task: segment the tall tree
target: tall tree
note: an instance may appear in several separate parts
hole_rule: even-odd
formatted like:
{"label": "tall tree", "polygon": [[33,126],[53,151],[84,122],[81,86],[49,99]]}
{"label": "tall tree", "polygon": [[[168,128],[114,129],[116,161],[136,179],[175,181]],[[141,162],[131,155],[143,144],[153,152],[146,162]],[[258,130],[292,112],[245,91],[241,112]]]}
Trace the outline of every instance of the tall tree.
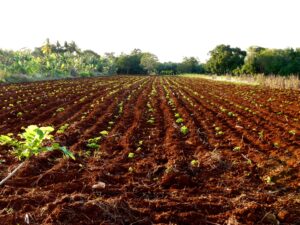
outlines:
{"label": "tall tree", "polygon": [[233,73],[233,70],[243,65],[245,56],[246,56],[246,52],[241,50],[240,48],[233,48],[229,46],[231,45],[219,45],[211,51],[210,52],[210,58],[207,62],[206,66],[208,70],[212,73],[221,74]]}
{"label": "tall tree", "polygon": [[194,57],[184,57],[183,61],[179,64],[177,69],[179,73],[203,73],[204,71],[203,67],[201,65],[198,60]]}
{"label": "tall tree", "polygon": [[151,53],[150,53],[146,52],[148,53],[143,53],[141,59],[140,64],[147,72],[147,74],[152,74],[156,72],[156,69],[158,64],[158,60],[157,56]]}

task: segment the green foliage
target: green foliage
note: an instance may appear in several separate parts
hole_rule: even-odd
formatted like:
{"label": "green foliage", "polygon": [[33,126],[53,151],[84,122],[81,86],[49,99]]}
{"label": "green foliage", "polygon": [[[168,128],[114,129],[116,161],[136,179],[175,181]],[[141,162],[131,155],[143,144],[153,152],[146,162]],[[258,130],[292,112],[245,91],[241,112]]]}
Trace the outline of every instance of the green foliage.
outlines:
{"label": "green foliage", "polygon": [[154,54],[148,53],[143,53],[140,61],[140,65],[146,70],[148,74],[152,74],[156,72],[156,68],[158,63],[158,58]]}
{"label": "green foliage", "polygon": [[241,50],[240,48],[232,48],[228,45],[219,45],[211,51],[210,52],[210,58],[207,62],[206,67],[209,72],[219,74],[232,74],[234,70],[243,65],[245,56],[246,56],[246,52]]}
{"label": "green foliage", "polygon": [[152,124],[154,124],[155,121],[153,117],[151,117],[148,121],[147,119],[147,123]]}
{"label": "green foliage", "polygon": [[100,132],[101,135],[106,136],[110,133],[109,132],[105,130],[104,130]]}
{"label": "green foliage", "polygon": [[239,146],[235,146],[233,149],[233,151],[240,151],[241,149],[241,147]]}
{"label": "green foliage", "polygon": [[97,149],[100,147],[99,143],[102,138],[100,137],[97,137],[89,139],[87,145],[86,145],[88,148]]}
{"label": "green foliage", "polygon": [[184,135],[186,135],[189,131],[189,130],[186,126],[182,126],[180,129],[181,133]]}
{"label": "green foliage", "polygon": [[22,117],[23,115],[23,113],[22,112],[18,112],[17,115],[17,117]]}
{"label": "green foliage", "polygon": [[164,62],[166,63],[158,63],[157,67],[156,68],[157,73],[160,75],[174,75],[178,73],[177,66],[178,68],[178,63],[168,62]]}
{"label": "green foliage", "polygon": [[185,121],[181,118],[178,118],[176,121],[176,123],[183,123]]}
{"label": "green foliage", "polygon": [[58,150],[62,151],[65,156],[70,157],[75,160],[74,155],[63,146],[63,147],[57,143],[53,143],[53,136],[49,134],[54,131],[54,127],[39,127],[35,125],[31,125],[26,128],[24,133],[18,135],[22,140],[15,139],[9,135],[0,135],[0,145],[6,145],[11,146],[13,149],[12,153],[17,156],[19,160],[23,159],[27,159],[31,158],[31,156],[35,155],[39,155],[40,153],[49,151]]}
{"label": "green foliage", "polygon": [[69,126],[69,124],[65,124],[63,125],[58,129],[56,133],[59,134],[61,134],[65,132],[65,131]]}
{"label": "green foliage", "polygon": [[135,153],[131,152],[128,154],[128,158],[132,159],[133,158],[135,157]]}
{"label": "green foliage", "polygon": [[134,49],[131,53],[130,55],[123,54],[119,56],[116,60],[117,72],[119,74],[146,74],[147,72],[143,67],[143,65],[141,65],[141,59],[143,55],[143,53],[138,49]]}
{"label": "green foliage", "polygon": [[59,108],[55,111],[58,112],[63,112],[65,110],[62,106],[61,108]]}
{"label": "green foliage", "polygon": [[202,73],[231,74],[258,74],[256,73],[281,75],[300,74],[300,49],[270,49],[254,46],[250,47],[247,51],[247,53],[239,48],[233,48],[228,45],[217,45],[210,53],[210,57],[206,64],[202,64],[194,57],[184,57],[181,63],[168,62],[160,63],[154,54],[135,49],[129,54],[123,54],[116,56],[112,53],[107,53],[103,56],[101,56],[91,50],[81,50],[75,42],[61,44],[58,42],[53,45],[48,38],[43,45],[34,49],[34,51],[24,49],[17,51],[0,50],[0,82],[22,82],[47,79],[53,79],[71,77],[88,77],[100,75],[129,74],[146,74],[173,75],[184,73]]}
{"label": "green foliage", "polygon": [[105,57],[101,57],[96,53],[90,50],[82,51],[79,49],[75,42],[68,43],[67,41],[62,47],[59,42],[54,45],[48,39],[43,46],[34,49],[34,51],[27,50],[13,51],[8,51],[0,50],[0,75],[2,74],[1,80],[12,81],[28,81],[42,79],[60,78],[73,76],[87,77],[97,75],[111,75],[116,73],[115,58],[111,55],[107,54]]}
{"label": "green foliage", "polygon": [[195,57],[184,57],[183,61],[182,62],[178,64],[177,68],[177,72],[180,73],[204,73],[204,69],[203,67]]}
{"label": "green foliage", "polygon": [[284,49],[270,49],[254,46],[247,49],[247,56],[245,60],[245,63],[242,68],[241,72],[244,73],[249,74],[262,73],[267,75],[270,74],[281,75],[300,74],[300,49],[295,50],[290,48]]}
{"label": "green foliage", "polygon": [[194,159],[195,160],[192,160],[190,164],[191,164],[192,167],[198,167],[199,165],[199,161]]}

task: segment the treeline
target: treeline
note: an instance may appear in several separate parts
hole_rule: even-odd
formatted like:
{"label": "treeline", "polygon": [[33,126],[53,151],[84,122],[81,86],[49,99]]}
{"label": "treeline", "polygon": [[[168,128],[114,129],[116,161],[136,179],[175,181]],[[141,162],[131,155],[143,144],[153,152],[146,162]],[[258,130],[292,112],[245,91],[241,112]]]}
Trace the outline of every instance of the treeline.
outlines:
{"label": "treeline", "polygon": [[14,51],[0,50],[0,80],[11,81],[17,81],[58,78],[73,77],[87,77],[101,75],[128,74],[146,74],[172,75],[188,73],[227,74],[255,74],[259,73],[281,75],[300,74],[300,49],[270,49],[259,47],[251,47],[246,51],[226,45],[219,45],[209,52],[210,57],[206,63],[201,63],[194,57],[185,57],[181,63],[169,62],[161,63],[154,54],[136,49],[129,53],[116,56],[112,53],[107,53],[102,56],[91,50],[82,50],[73,42],[62,44],[58,42],[54,44],[48,40],[41,46],[36,48],[32,51],[26,49],[18,51]]}
{"label": "treeline", "polygon": [[205,66],[206,72],[218,74],[247,74],[284,75],[292,75],[290,74],[299,75],[300,73],[300,48],[294,49],[290,48],[286,49],[271,49],[260,47],[254,46],[247,49],[247,52],[242,50],[239,48],[233,48],[228,45],[220,45],[213,49],[210,53],[210,57]]}

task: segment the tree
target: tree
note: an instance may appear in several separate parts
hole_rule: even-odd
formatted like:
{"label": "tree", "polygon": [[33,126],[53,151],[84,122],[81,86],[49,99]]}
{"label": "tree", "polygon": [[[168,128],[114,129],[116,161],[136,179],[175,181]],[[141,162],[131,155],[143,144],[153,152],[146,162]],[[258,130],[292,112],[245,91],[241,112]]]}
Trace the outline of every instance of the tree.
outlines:
{"label": "tree", "polygon": [[283,75],[296,74],[300,74],[300,56],[299,51],[291,48],[285,49],[269,49],[260,47],[252,46],[247,51],[247,56],[245,59],[245,63],[242,68],[241,72],[248,74],[262,73],[268,75],[268,74]]}
{"label": "tree", "polygon": [[178,71],[178,73],[203,73],[204,71],[203,67],[200,64],[198,60],[194,57],[184,57],[183,61],[179,64],[177,69]]}
{"label": "tree", "polygon": [[169,62],[166,62],[162,63],[158,63],[157,68],[157,73],[160,75],[173,75],[177,74],[177,71],[178,63]]}
{"label": "tree", "polygon": [[207,62],[206,67],[207,68],[209,72],[219,74],[225,74],[229,73],[232,74],[235,69],[242,66],[244,62],[244,59],[246,55],[246,52],[241,50],[240,48],[231,48],[230,45],[219,45],[211,51],[209,53],[211,57],[210,58]]}
{"label": "tree", "polygon": [[151,53],[150,53],[146,52],[148,53],[143,53],[141,59],[140,64],[147,72],[147,74],[152,74],[156,72],[156,69],[158,64],[158,60],[157,56]]}
{"label": "tree", "polygon": [[116,59],[117,71],[118,74],[146,74],[146,70],[142,67],[141,63],[141,59],[143,54],[140,49],[134,49],[131,53],[130,55],[122,54]]}

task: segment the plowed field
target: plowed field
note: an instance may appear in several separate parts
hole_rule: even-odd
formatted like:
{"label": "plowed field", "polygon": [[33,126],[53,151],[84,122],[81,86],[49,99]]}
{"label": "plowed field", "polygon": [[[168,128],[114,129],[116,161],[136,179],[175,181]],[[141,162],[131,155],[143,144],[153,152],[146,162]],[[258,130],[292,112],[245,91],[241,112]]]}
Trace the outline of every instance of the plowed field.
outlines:
{"label": "plowed field", "polygon": [[[55,138],[60,144],[68,147],[76,155],[76,160],[63,158],[61,152],[51,152],[33,158],[11,179],[0,188],[0,224],[75,224],[225,224],[229,225],[244,224],[300,224],[300,91],[277,90],[251,86],[222,83],[197,78],[177,77],[152,77],[115,77],[56,81],[0,86],[0,134],[12,133],[16,135],[29,125],[52,126],[56,128]],[[20,162],[9,153],[10,148],[0,145],[0,180]]]}

